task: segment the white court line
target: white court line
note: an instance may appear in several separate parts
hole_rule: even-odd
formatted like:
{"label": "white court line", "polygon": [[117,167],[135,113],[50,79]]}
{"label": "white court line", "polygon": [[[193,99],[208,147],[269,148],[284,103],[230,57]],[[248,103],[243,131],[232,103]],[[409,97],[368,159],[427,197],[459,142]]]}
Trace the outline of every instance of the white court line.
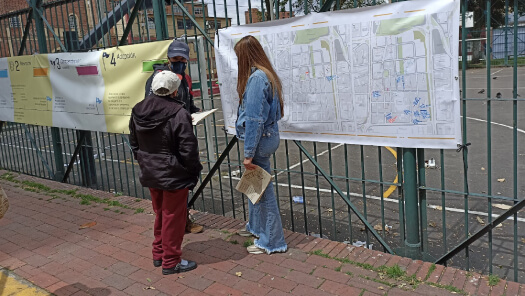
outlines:
{"label": "white court line", "polygon": [[[307,190],[315,191],[319,190],[321,192],[329,193],[333,192],[329,189],[325,189],[305,186],[304,189]],[[445,207],[445,210],[452,212],[463,213],[465,212],[464,209],[453,208],[449,207]],[[282,187],[289,187],[297,189],[302,189],[303,187],[299,185],[291,185],[284,183],[277,184]],[[468,214],[475,215],[484,216],[488,217],[488,213],[468,210]],[[381,197],[370,195],[365,195],[366,199],[381,200]],[[362,197],[362,194],[354,193],[348,193],[343,191],[343,194],[352,196],[357,197]],[[390,198],[385,198],[384,201],[386,202],[399,203],[399,200]],[[434,209],[438,209],[442,206],[428,204],[428,208]],[[518,218],[517,221],[521,222],[525,222],[525,218]],[[496,214],[492,214],[492,218],[496,218],[500,216]],[[241,180],[237,177],[231,177],[231,179],[236,180]],[[514,220],[513,216],[506,219],[509,220]],[[227,175],[222,178],[229,178]]]}
{"label": "white court line", "polygon": [[504,70],[505,69],[501,69],[495,72],[491,73],[491,75],[493,75],[500,72]]}
{"label": "white court line", "polygon": [[[299,163],[297,163],[293,165],[288,168],[289,170],[294,168],[300,165],[309,161],[308,157],[307,159],[306,159]],[[340,147],[344,145],[345,144],[339,144],[330,149],[331,150],[333,150]],[[317,155],[317,156],[321,156],[327,153],[330,150],[326,150],[322,152],[318,154]],[[285,173],[285,171],[280,171],[282,172],[277,173],[277,176],[282,175],[280,174]]]}
{"label": "white court line", "polygon": [[[514,127],[499,123],[491,121],[491,124],[504,127],[513,130],[514,128]],[[470,117],[465,117],[468,119],[476,121],[483,122],[487,123],[487,121],[482,119]],[[525,134],[525,130],[517,128],[517,132]]]}

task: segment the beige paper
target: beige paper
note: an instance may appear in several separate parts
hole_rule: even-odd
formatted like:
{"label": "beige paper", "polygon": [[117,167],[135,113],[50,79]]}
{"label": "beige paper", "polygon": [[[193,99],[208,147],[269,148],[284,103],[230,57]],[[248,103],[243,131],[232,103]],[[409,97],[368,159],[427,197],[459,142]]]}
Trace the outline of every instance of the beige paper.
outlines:
{"label": "beige paper", "polygon": [[199,112],[191,114],[192,118],[192,125],[197,125],[197,123],[217,110],[218,109],[213,109],[207,111]]}
{"label": "beige paper", "polygon": [[236,190],[247,195],[254,205],[257,203],[270,183],[272,176],[262,168],[256,165],[256,169],[252,170],[247,170],[245,171],[236,187]]}

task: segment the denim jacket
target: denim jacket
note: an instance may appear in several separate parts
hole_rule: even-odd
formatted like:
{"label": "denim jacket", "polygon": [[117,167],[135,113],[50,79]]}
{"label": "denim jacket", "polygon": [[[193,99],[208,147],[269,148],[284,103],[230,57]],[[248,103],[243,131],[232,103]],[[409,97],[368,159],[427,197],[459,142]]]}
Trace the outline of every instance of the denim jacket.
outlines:
{"label": "denim jacket", "polygon": [[250,158],[254,157],[260,141],[261,137],[267,137],[279,133],[278,126],[278,121],[281,117],[280,104],[279,98],[277,92],[272,93],[271,85],[266,75],[263,71],[254,68],[251,75],[248,80],[245,92],[243,96],[242,104],[239,105],[236,126],[236,130],[237,136],[240,140],[244,140],[244,158]]}

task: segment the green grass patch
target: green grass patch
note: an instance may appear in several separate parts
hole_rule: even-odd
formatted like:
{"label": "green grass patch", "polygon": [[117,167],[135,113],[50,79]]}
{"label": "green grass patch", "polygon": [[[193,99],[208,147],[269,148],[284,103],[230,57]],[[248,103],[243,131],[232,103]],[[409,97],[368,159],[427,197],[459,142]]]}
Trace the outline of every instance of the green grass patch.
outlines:
{"label": "green grass patch", "polygon": [[382,284],[389,287],[395,287],[396,285],[380,279],[374,278],[372,278],[368,276],[362,275],[360,275],[358,276],[364,279],[368,279],[366,280],[372,281],[377,283]]}
{"label": "green grass patch", "polygon": [[86,200],[82,199],[84,200],[81,200],[80,204],[83,205],[89,205],[92,203],[90,201]]}
{"label": "green grass patch", "polygon": [[436,265],[433,263],[430,267],[424,280],[426,281],[430,276],[432,272],[436,269]]}
{"label": "green grass patch", "polygon": [[497,275],[491,274],[493,275],[489,275],[488,280],[488,282],[489,286],[493,286],[497,285],[500,281],[500,279]]}
{"label": "green grass patch", "polygon": [[236,245],[240,243],[236,240],[231,240],[230,243]]}
{"label": "green grass patch", "polygon": [[387,267],[385,270],[385,273],[388,277],[393,278],[398,278],[402,277],[406,275],[406,272],[402,270],[398,264],[395,264],[395,265],[391,267]]}
{"label": "green grass patch", "polygon": [[243,246],[247,248],[248,247],[254,244],[253,239],[248,239],[244,241]]}
{"label": "green grass patch", "polygon": [[366,289],[362,289],[361,294],[360,292],[359,296],[363,296],[366,291]]}
{"label": "green grass patch", "polygon": [[342,268],[342,266],[339,266],[334,269],[334,270],[338,272],[340,272]]}
{"label": "green grass patch", "polygon": [[114,195],[115,197],[119,197],[123,195],[123,193],[121,192],[115,192]]}
{"label": "green grass patch", "polygon": [[51,188],[42,184],[36,182],[30,181],[23,181],[22,184],[26,186],[30,187],[43,191],[47,192],[51,191]]}
{"label": "green grass patch", "polygon": [[467,295],[467,293],[462,290],[455,287],[451,285],[444,285],[436,283],[428,282],[427,284],[431,286],[437,287],[443,289],[462,295]]}
{"label": "green grass patch", "polygon": [[103,208],[104,211],[109,211],[111,209],[109,208]]}
{"label": "green grass patch", "polygon": [[4,173],[4,174],[0,176],[1,179],[12,182],[16,183],[20,183],[20,181],[16,180],[14,174],[13,174],[9,172],[8,173]]}
{"label": "green grass patch", "polygon": [[143,208],[139,208],[135,210],[135,214],[142,213],[144,213],[145,210]]}

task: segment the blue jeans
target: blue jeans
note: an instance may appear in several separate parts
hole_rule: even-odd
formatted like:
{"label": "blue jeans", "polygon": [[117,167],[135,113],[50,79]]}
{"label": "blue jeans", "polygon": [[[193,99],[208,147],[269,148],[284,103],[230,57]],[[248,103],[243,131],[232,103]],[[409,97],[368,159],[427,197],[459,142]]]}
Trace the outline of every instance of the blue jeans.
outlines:
{"label": "blue jeans", "polygon": [[[285,241],[280,214],[272,181],[267,188],[257,204],[254,205],[249,199],[249,221],[246,226],[246,230],[259,238],[254,241],[255,246],[265,250],[269,254],[276,252],[284,252],[288,249]],[[259,143],[254,157],[252,163],[257,165],[264,169],[271,174],[270,157],[277,149],[279,145],[279,135],[277,130],[270,135],[263,135]]]}

